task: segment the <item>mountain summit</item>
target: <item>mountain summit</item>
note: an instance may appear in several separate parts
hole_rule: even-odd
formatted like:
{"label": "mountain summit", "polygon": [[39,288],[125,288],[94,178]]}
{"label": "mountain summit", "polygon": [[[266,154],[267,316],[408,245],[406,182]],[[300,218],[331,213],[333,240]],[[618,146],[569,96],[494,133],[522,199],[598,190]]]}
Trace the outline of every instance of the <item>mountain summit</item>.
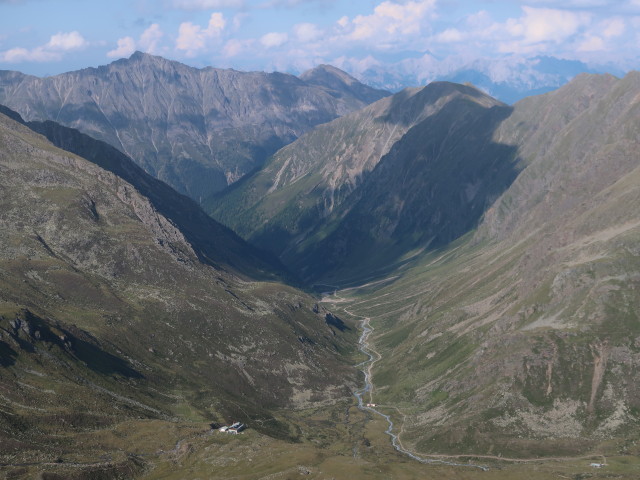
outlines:
{"label": "mountain summit", "polygon": [[361,108],[388,93],[358,83],[335,68],[326,71],[322,81],[309,82],[289,74],[239,71],[209,67],[198,69],[157,56],[136,52],[129,58],[96,68],[89,68],[52,77],[40,78],[9,71],[0,71],[0,102],[17,111],[28,121],[52,120],[107,142],[129,156],[149,173],[198,201],[224,188],[263,163],[267,157],[314,126]]}
{"label": "mountain summit", "polygon": [[389,94],[384,90],[374,89],[361,83],[356,79],[345,72],[333,66],[323,64],[307,71],[300,75],[299,78],[309,84],[324,87],[330,92],[336,92],[347,98],[351,96],[367,104],[372,103]]}

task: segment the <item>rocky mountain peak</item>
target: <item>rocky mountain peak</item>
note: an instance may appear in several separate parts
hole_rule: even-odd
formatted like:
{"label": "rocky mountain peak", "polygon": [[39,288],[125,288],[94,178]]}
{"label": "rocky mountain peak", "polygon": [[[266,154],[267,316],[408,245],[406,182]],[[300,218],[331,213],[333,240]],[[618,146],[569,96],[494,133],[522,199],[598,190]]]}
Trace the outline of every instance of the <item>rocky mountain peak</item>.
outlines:
{"label": "rocky mountain peak", "polygon": [[345,72],[331,65],[326,64],[322,64],[306,71],[300,75],[301,79],[308,82],[313,83],[323,80],[327,82],[336,81],[340,81],[342,84],[351,85],[358,83],[358,80]]}
{"label": "rocky mountain peak", "polygon": [[312,69],[308,70],[298,77],[308,84],[326,88],[330,90],[333,95],[340,94],[340,96],[354,96],[364,102],[371,103],[391,94],[384,90],[374,89],[363,84],[353,77],[345,72],[333,66],[325,64],[322,64]]}
{"label": "rocky mountain peak", "polygon": [[197,69],[172,60],[138,51],[129,57],[98,68],[90,68],[46,78],[29,77],[13,72],[0,72],[0,102],[17,111],[28,121],[55,121],[106,142],[123,152],[149,173],[199,202],[225,188],[262,164],[269,156],[313,127],[362,108],[389,94],[361,84],[334,68],[320,80],[309,81],[284,73],[244,72],[213,68]]}

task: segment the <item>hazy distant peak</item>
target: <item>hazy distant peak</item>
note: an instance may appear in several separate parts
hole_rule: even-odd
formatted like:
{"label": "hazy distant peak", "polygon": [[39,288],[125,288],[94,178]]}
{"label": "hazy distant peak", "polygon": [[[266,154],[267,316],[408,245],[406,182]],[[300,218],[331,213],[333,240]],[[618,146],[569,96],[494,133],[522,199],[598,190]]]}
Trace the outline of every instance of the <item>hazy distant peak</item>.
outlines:
{"label": "hazy distant peak", "polygon": [[129,58],[128,60],[133,62],[154,61],[154,62],[161,61],[165,61],[173,63],[180,63],[176,62],[170,60],[163,57],[140,51],[135,51]]}
{"label": "hazy distant peak", "polygon": [[157,66],[163,68],[169,67],[170,68],[176,68],[192,70],[198,70],[198,69],[177,61],[165,58],[161,56],[153,55],[152,54],[139,51],[135,51],[128,59],[122,59],[111,64],[107,65],[107,67],[121,62],[125,65],[130,65],[135,64],[149,66]]}
{"label": "hazy distant peak", "polygon": [[351,85],[360,83],[359,81],[347,73],[331,65],[326,64],[322,64],[306,71],[300,75],[300,78],[305,81],[310,81],[329,80],[340,81],[347,85]]}
{"label": "hazy distant peak", "polygon": [[448,101],[448,99],[456,97],[465,97],[485,107],[490,107],[496,105],[504,105],[502,102],[484,92],[477,87],[471,84],[460,84],[447,81],[436,81],[430,83],[414,94],[415,99],[418,103],[423,102],[426,104],[433,103],[440,103]]}
{"label": "hazy distant peak", "polygon": [[330,90],[335,93],[353,95],[363,101],[370,103],[390,95],[388,91],[374,88],[364,84],[345,72],[331,65],[322,64],[301,74],[299,78],[308,84],[325,88]]}

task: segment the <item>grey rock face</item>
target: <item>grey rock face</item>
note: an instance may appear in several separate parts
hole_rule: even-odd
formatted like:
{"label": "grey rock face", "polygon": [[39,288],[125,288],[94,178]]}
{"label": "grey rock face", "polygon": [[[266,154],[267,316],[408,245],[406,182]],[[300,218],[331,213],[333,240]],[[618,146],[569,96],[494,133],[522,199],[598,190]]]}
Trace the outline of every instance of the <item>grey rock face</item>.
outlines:
{"label": "grey rock face", "polygon": [[40,78],[9,71],[0,71],[0,102],[17,111],[26,120],[53,120],[111,144],[129,156],[148,172],[198,201],[234,182],[261,164],[270,155],[312,127],[358,109],[388,93],[363,86],[340,71],[324,74],[336,77],[329,86],[310,83],[288,74],[238,71],[212,68],[198,69],[159,57],[136,52],[132,56],[98,68],[89,68],[52,77]]}

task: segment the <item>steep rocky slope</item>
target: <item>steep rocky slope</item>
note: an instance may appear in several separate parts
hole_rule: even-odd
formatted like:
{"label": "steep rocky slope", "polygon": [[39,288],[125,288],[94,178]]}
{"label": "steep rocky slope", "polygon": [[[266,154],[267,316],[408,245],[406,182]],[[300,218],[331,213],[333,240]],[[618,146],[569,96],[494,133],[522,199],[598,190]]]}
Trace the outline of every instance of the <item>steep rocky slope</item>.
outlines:
{"label": "steep rocky slope", "polygon": [[[225,248],[224,244],[199,245],[196,238],[184,233],[152,201],[124,179],[80,157],[57,148],[25,126],[0,113],[0,386],[0,464],[46,464],[88,457],[109,466],[111,455],[122,456],[116,442],[106,440],[111,432],[153,428],[153,423],[134,423],[152,419],[170,421],[186,417],[203,420],[245,419],[254,427],[282,437],[296,436],[295,431],[271,416],[277,409],[315,406],[348,396],[356,378],[348,357],[356,332],[315,306],[313,298],[284,284],[242,280],[228,263],[225,270],[201,261],[202,253]],[[135,439],[126,448],[135,451]]]}
{"label": "steep rocky slope", "polygon": [[[34,131],[40,133],[58,147],[76,154],[109,171],[131,184],[143,195],[151,200],[155,208],[177,226],[194,249],[200,261],[211,265],[219,269],[227,269],[253,280],[263,279],[290,278],[291,276],[274,256],[250,246],[234,233],[211,218],[191,199],[178,193],[166,184],[152,177],[139,167],[129,158],[118,150],[105,143],[94,139],[74,129],[66,127],[51,121],[44,122],[28,122],[27,126]],[[10,115],[14,112],[0,104],[0,112]],[[24,123],[19,116],[14,120]]]}
{"label": "steep rocky slope", "polygon": [[[294,76],[280,73],[244,72],[212,68],[198,69],[159,57],[136,52],[132,56],[98,68],[90,68],[46,78],[39,78],[9,71],[0,71],[0,102],[19,112],[27,120],[52,120],[109,143],[128,155],[148,172],[198,201],[234,182],[259,165],[271,154],[312,127],[363,107],[372,101],[384,97],[388,93],[364,86],[337,70],[326,71],[321,80],[309,83]],[[309,79],[317,79],[318,75],[309,74]]]}
{"label": "steep rocky slope", "polygon": [[363,288],[352,312],[372,317],[376,333],[374,344],[383,357],[374,367],[375,401],[398,407],[407,417],[396,417],[404,425],[403,444],[422,452],[448,451],[524,457],[573,455],[589,452],[629,452],[638,441],[640,340],[640,213],[640,139],[640,75],[636,71],[619,80],[610,76],[582,75],[558,91],[517,102],[512,115],[497,128],[493,141],[517,148],[523,169],[511,186],[486,213],[478,231],[445,248],[425,254],[409,268],[397,270],[385,286]]}
{"label": "steep rocky slope", "polygon": [[330,280],[335,277],[370,271],[398,261],[415,249],[444,244],[473,228],[485,209],[515,179],[517,158],[513,147],[499,144],[492,140],[494,131],[511,112],[510,108],[468,86],[437,82],[421,89],[406,90],[313,130],[275,155],[262,170],[241,182],[207,205],[213,215],[255,244],[270,250],[305,278]]}

